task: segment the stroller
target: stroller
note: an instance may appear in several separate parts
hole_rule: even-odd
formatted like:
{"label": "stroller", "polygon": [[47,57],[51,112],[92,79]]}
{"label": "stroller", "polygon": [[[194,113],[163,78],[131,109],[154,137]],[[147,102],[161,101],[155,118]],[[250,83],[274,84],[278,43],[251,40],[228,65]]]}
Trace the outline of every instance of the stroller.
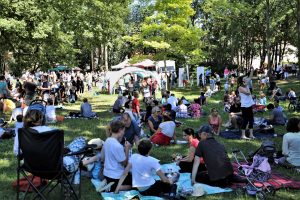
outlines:
{"label": "stroller", "polygon": [[[247,194],[252,196],[256,196],[257,199],[261,200],[265,200],[269,196],[274,196],[275,194],[275,188],[271,185],[266,183],[266,181],[270,178],[271,172],[271,168],[269,163],[268,162],[268,158],[259,154],[254,155],[253,158],[253,164],[249,163],[245,156],[241,150],[236,150],[232,152],[232,153],[235,160],[238,165],[238,171],[239,175],[243,176],[247,179],[247,183],[245,187],[237,188],[236,193],[238,194],[242,194],[247,193]],[[240,162],[238,157],[242,157],[242,162],[241,160]]]}

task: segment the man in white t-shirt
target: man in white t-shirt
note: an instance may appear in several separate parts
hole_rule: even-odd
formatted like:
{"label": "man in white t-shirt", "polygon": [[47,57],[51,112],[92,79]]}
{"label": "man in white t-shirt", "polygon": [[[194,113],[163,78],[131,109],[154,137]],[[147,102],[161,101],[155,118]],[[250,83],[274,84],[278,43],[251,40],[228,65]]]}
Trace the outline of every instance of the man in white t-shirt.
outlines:
{"label": "man in white t-shirt", "polygon": [[174,94],[171,94],[167,100],[167,103],[170,104],[171,104],[172,108],[172,110],[174,110],[178,107],[177,106],[178,101]]}
{"label": "man in white t-shirt", "polygon": [[[129,161],[124,173],[119,181],[118,185],[115,191],[117,194],[120,189],[130,170],[132,171],[132,186],[138,189],[141,194],[145,196],[158,196],[162,193],[169,193],[171,197],[176,195],[176,190],[177,186],[170,180],[166,177],[162,171],[158,160],[150,156],[149,155],[150,151],[152,148],[152,143],[148,140],[141,140],[138,146],[138,150],[139,154],[133,154]],[[153,176],[153,170],[160,178],[160,180],[156,181]]]}
{"label": "man in white t-shirt", "polygon": [[[131,146],[129,142],[125,142],[123,147],[120,142],[123,138],[125,130],[125,125],[120,121],[118,120],[111,122],[110,127],[111,137],[107,138],[103,146],[102,155],[102,160],[104,160],[104,165],[103,174],[106,180],[111,186],[111,188],[105,188],[111,191],[114,191],[116,187],[119,180],[124,172],[124,169],[128,162],[129,150]],[[131,176],[128,176],[124,183],[120,188],[120,190],[127,190],[131,189]]]}

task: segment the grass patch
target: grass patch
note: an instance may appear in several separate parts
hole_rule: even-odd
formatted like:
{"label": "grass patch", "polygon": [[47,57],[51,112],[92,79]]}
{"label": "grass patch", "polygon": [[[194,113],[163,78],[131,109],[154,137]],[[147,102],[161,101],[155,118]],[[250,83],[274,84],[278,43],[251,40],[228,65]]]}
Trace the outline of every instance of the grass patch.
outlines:
{"label": "grass patch", "polygon": [[[105,140],[105,128],[114,116],[114,114],[109,111],[118,95],[106,95],[102,94],[98,96],[93,96],[92,93],[85,93],[84,96],[88,98],[92,105],[94,110],[99,114],[100,118],[99,120],[94,119],[90,120],[80,119],[66,119],[64,122],[53,125],[54,127],[62,129],[65,131],[65,139],[67,145],[74,137],[83,136],[89,139],[99,137]],[[12,199],[16,199],[16,193],[12,188],[11,184],[16,178],[16,172],[17,162],[12,150],[13,150],[13,140],[0,140],[0,199],[4,199],[8,200]],[[155,147],[152,152],[153,156],[161,160],[161,163],[167,163],[171,161],[171,154],[176,153],[186,154],[188,151],[188,145],[171,145],[166,147]],[[256,150],[262,142],[257,140],[251,141],[227,140],[219,137],[216,139],[224,145],[229,153],[233,149],[240,148],[246,155],[249,151]],[[212,107],[216,107],[220,111],[223,121],[227,121],[228,115],[223,112],[223,104],[221,102],[223,98],[223,93],[219,92],[208,100],[208,105],[205,106],[204,110],[208,112]],[[204,116],[199,119],[181,119],[185,124],[179,128],[175,129],[178,139],[182,138],[182,129],[189,127],[196,129],[208,121],[207,116]],[[88,179],[84,178],[82,180],[82,199],[87,200],[100,199],[100,194],[96,193],[92,185]],[[185,96],[189,100],[191,101],[199,96],[200,92],[199,88],[193,87],[194,88],[181,89],[177,89],[173,91],[177,97]],[[283,189],[278,191],[273,199],[299,199],[300,191]],[[248,196],[237,196],[233,193],[225,193],[227,194],[213,195],[202,197],[201,199],[213,200],[218,199],[231,199],[236,200],[253,199]],[[299,90],[299,80],[292,80],[288,81],[282,81],[277,84],[285,91],[290,87],[293,87],[298,94]],[[80,107],[80,100],[76,104],[69,104],[65,106],[66,110],[58,111],[58,114],[64,115],[72,111],[78,111]],[[285,114],[289,117],[299,117],[300,114],[296,112],[289,112],[287,108],[289,102],[281,103],[285,111]],[[300,179],[300,175],[294,174],[289,170],[278,168],[274,168],[283,173]],[[275,129],[277,134],[285,134],[285,127],[275,127]],[[276,144],[280,150],[282,139],[280,138],[275,138]],[[258,88],[255,84],[253,88]],[[197,198],[189,198],[193,199]]]}

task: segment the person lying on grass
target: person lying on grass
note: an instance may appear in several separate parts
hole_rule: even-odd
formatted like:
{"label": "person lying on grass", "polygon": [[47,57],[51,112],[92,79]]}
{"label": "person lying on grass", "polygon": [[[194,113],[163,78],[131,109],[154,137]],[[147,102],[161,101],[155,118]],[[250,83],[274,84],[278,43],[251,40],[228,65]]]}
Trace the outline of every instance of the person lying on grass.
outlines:
{"label": "person lying on grass", "polygon": [[[132,176],[132,187],[136,188],[142,195],[147,196],[160,196],[161,193],[171,193],[170,196],[172,195],[175,196],[176,192],[177,185],[167,178],[163,172],[162,173],[161,167],[157,159],[150,156],[150,152],[152,148],[152,143],[148,140],[141,140],[138,146],[138,150],[139,154],[134,154],[131,156],[122,176],[119,181],[115,191],[115,193],[118,193],[122,186],[123,182],[127,177],[131,170]],[[155,180],[152,175],[154,170],[161,180]]]}
{"label": "person lying on grass", "polygon": [[175,144],[176,142],[176,136],[175,131],[176,125],[174,121],[173,122],[169,112],[165,111],[163,114],[163,116],[164,122],[159,125],[159,127],[154,135],[152,135],[150,139],[152,143],[159,145],[169,145],[172,138],[173,139]]}

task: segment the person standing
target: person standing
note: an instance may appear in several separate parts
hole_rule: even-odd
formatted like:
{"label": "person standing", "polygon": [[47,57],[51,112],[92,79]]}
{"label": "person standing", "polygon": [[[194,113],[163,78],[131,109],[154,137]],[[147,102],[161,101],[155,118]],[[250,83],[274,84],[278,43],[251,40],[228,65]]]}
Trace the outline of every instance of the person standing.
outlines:
{"label": "person standing", "polygon": [[[254,138],[253,133],[253,127],[254,119],[253,110],[252,106],[254,105],[254,101],[253,101],[251,92],[248,86],[248,82],[252,79],[247,77],[242,78],[242,82],[238,89],[241,102],[242,117],[243,121],[242,128],[241,126],[242,132],[241,139],[250,139],[245,135],[247,124],[250,132],[249,137],[253,139]],[[253,70],[251,70],[250,75],[249,77],[252,77],[253,75]]]}

